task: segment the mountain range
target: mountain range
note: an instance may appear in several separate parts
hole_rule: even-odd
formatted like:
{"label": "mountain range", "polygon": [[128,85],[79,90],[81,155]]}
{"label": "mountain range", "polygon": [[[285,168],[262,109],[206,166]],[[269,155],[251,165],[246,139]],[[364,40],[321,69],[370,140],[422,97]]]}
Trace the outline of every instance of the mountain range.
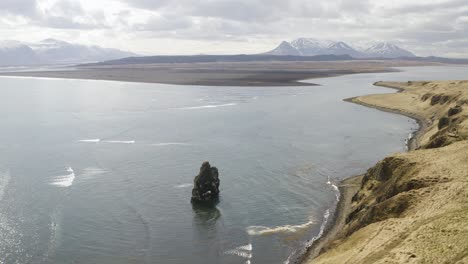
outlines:
{"label": "mountain range", "polygon": [[302,56],[331,55],[348,55],[354,58],[383,58],[416,57],[413,53],[389,42],[374,42],[366,46],[362,47],[355,45],[354,47],[342,41],[319,40],[308,38],[299,38],[290,42],[284,41],[276,48],[263,54],[274,55],[287,55]]}
{"label": "mountain range", "polygon": [[88,46],[79,44],[75,44],[55,39],[46,39],[36,43],[28,43],[10,40],[0,41],[0,65],[3,66],[36,65],[45,64],[61,64],[76,63],[93,62],[117,59],[132,56],[136,56],[136,54],[116,49],[112,49],[95,46]]}

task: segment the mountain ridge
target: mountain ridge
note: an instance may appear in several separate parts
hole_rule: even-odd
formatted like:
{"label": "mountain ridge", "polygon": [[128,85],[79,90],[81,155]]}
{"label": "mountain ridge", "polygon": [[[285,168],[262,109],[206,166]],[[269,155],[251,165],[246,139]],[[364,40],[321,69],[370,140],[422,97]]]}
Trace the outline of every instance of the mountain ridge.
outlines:
{"label": "mountain ridge", "polygon": [[412,57],[417,57],[413,53],[400,47],[395,44],[388,42],[377,42],[364,48],[359,48],[354,45],[350,45],[342,41],[322,40],[318,40],[310,38],[299,38],[290,42],[284,41],[274,49],[263,54],[270,55],[293,55],[310,56],[330,54],[335,55],[348,55],[354,58],[389,58]]}
{"label": "mountain ridge", "polygon": [[134,53],[110,48],[106,48],[95,45],[91,46],[67,42],[62,40],[49,38],[38,42],[32,43],[23,42],[12,40],[6,40],[0,41],[0,66],[21,66],[47,64],[67,64],[93,62],[117,59],[138,55]]}

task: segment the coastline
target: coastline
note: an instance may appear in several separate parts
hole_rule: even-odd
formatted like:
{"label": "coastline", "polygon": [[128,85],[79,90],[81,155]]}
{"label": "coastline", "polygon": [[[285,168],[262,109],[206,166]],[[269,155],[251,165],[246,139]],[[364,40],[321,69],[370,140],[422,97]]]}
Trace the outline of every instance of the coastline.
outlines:
{"label": "coastline", "polygon": [[38,69],[34,70],[13,72],[0,72],[0,76],[29,77],[96,80],[144,83],[152,83],[182,85],[221,86],[248,86],[252,87],[267,86],[273,87],[290,86],[313,86],[318,84],[303,81],[310,79],[332,77],[351,74],[391,72],[400,71],[392,67],[433,65],[435,64],[406,61],[363,61],[293,62],[269,61],[271,62],[243,62],[231,63],[225,62],[209,63],[137,64],[102,66],[78,66],[63,68],[57,68],[42,70]]}
{"label": "coastline", "polygon": [[468,231],[466,225],[468,218],[468,183],[466,179],[468,172],[468,80],[440,81],[377,82],[373,85],[396,89],[398,93],[375,94],[349,98],[345,101],[409,117],[417,120],[419,127],[408,146],[408,151],[391,154],[366,171],[357,191],[352,195],[342,195],[343,203],[339,205],[328,230],[339,230],[324,233],[321,243],[313,243],[300,263],[314,264],[337,263],[460,263],[468,260],[466,253],[468,242]]}
{"label": "coastline", "polygon": [[[358,99],[360,96],[353,97],[344,99],[342,100],[346,102],[358,104],[367,107],[382,111],[396,114],[405,116],[415,120],[418,124],[418,128],[413,134],[413,135],[408,142],[407,147],[408,145],[408,151],[416,150],[420,147],[421,141],[422,136],[426,133],[429,126],[430,125],[427,119],[420,115],[399,109],[394,109],[364,102]],[[404,91],[404,89],[400,87],[394,86],[381,82],[377,82],[372,85],[388,88],[397,90],[396,94]]]}
{"label": "coastline", "polygon": [[[326,227],[324,232],[321,236],[305,249],[305,253],[297,259],[295,263],[302,264],[314,259],[325,250],[330,247],[333,242],[342,238],[343,234],[340,234],[341,229],[344,227],[347,217],[351,211],[352,198],[358,191],[364,175],[355,175],[346,178],[340,181],[338,186],[340,193],[340,197],[332,216]],[[359,100],[359,96],[343,99],[343,101],[357,104],[385,112],[397,114],[405,116],[415,120],[418,124],[418,129],[412,133],[413,136],[407,141],[407,152],[415,150],[419,148],[421,143],[421,138],[427,131],[429,124],[425,118],[419,115],[401,110],[384,107],[363,102]],[[400,93],[404,91],[404,89],[400,87],[394,86],[379,82],[377,82],[372,85],[398,90],[396,93]]]}
{"label": "coastline", "polygon": [[308,259],[312,259],[320,254],[323,248],[336,239],[340,231],[344,224],[346,219],[346,215],[350,213],[351,206],[351,200],[353,196],[359,188],[363,175],[356,175],[344,179],[339,182],[338,187],[340,194],[340,198],[330,218],[330,220],[325,227],[323,234],[315,240],[312,244],[305,248],[305,251],[303,255],[298,257],[293,263],[299,264],[303,262]]}

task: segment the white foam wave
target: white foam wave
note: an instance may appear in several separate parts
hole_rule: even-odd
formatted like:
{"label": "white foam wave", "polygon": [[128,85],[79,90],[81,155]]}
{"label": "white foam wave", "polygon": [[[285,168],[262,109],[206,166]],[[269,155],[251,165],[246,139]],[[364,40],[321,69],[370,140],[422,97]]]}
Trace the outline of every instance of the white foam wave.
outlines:
{"label": "white foam wave", "polygon": [[[321,236],[322,237],[328,224],[329,219],[330,215],[330,209],[327,209],[324,214],[322,223],[320,227],[319,232],[316,236],[312,237],[312,239],[305,243],[304,249],[310,248],[314,242],[318,240]],[[333,183],[332,182],[329,176],[328,175],[327,184],[328,185],[329,185],[334,189],[337,201],[338,203],[340,199],[340,192],[338,186]],[[297,255],[297,250],[288,256],[288,258],[282,263],[286,264],[290,264],[292,258]]]}
{"label": "white foam wave", "polygon": [[328,209],[327,209],[324,214],[323,218],[323,222],[320,228],[320,230],[318,234],[315,238],[314,241],[321,237],[323,234],[327,225],[330,214],[330,210]]}
{"label": "white foam wave", "polygon": [[405,146],[407,151],[408,151],[410,146],[409,145],[411,141],[415,135],[415,133],[414,132],[410,132],[408,136],[406,140],[405,138]]}
{"label": "white foam wave", "polygon": [[70,167],[69,168],[68,166],[67,171],[69,174],[61,176],[57,176],[50,184],[55,185],[61,187],[68,187],[72,186],[75,176],[74,170]]}
{"label": "white foam wave", "polygon": [[151,144],[151,146],[174,146],[172,145],[179,146],[187,146],[191,144],[179,142],[167,142],[165,143],[159,143]]}
{"label": "white foam wave", "polygon": [[247,261],[250,263],[250,259],[252,258],[252,252],[251,254],[252,248],[252,244],[248,244],[246,245],[240,246],[234,249],[226,251],[225,254],[228,255],[232,255],[242,257],[248,259]]}
{"label": "white foam wave", "polygon": [[137,142],[134,140],[107,140],[103,142],[106,142],[104,143],[120,144],[133,144]]}
{"label": "white foam wave", "polygon": [[273,227],[272,228],[261,226],[251,226],[247,228],[247,233],[252,236],[269,235],[271,235],[279,233],[293,233],[309,228],[314,222],[313,220],[309,220],[308,222],[302,224],[296,225],[288,225]]}
{"label": "white foam wave", "polygon": [[186,188],[191,187],[194,185],[191,183],[186,183],[184,184],[176,185],[175,188]]}
{"label": "white foam wave", "polygon": [[340,199],[340,192],[338,186],[331,182],[330,177],[328,177],[327,184],[331,186],[333,189],[335,193],[336,199],[338,202]]}
{"label": "white foam wave", "polygon": [[252,258],[252,254],[246,252],[231,250],[230,251],[226,251],[225,254],[229,255],[233,255],[245,258],[250,259]]}
{"label": "white foam wave", "polygon": [[98,139],[81,139],[83,140],[79,140],[79,142],[86,143],[98,143],[102,140]]}
{"label": "white foam wave", "polygon": [[190,110],[201,109],[212,108],[225,107],[238,105],[235,103],[226,103],[228,104],[211,105],[196,106],[192,107],[187,107],[177,108],[175,109],[184,110]]}

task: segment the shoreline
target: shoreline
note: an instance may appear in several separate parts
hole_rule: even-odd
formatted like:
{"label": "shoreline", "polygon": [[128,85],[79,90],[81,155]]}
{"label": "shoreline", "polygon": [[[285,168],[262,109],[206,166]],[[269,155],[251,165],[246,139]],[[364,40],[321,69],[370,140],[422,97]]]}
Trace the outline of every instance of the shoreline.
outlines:
{"label": "shoreline", "polygon": [[270,61],[272,62],[205,63],[148,64],[142,65],[137,64],[106,66],[79,66],[64,68],[55,68],[50,70],[32,69],[28,71],[6,72],[0,72],[0,76],[57,78],[66,79],[74,79],[115,81],[139,83],[151,83],[181,85],[222,86],[263,87],[308,86],[318,85],[304,80],[333,77],[351,74],[392,72],[399,71],[393,67],[417,66],[428,65],[427,63],[418,63],[403,61],[343,61],[321,62],[286,62]]}
{"label": "shoreline", "polygon": [[364,175],[356,175],[344,179],[339,182],[338,187],[340,194],[340,198],[330,218],[330,220],[325,227],[323,234],[319,237],[310,245],[305,248],[305,252],[292,263],[298,264],[302,263],[307,259],[312,259],[321,253],[321,250],[329,243],[336,239],[338,234],[346,219],[346,215],[350,212],[350,206],[352,197],[356,193],[360,186],[360,183]]}
{"label": "shoreline", "polygon": [[[340,230],[344,227],[347,215],[349,214],[351,208],[352,198],[357,192],[360,186],[360,182],[364,175],[354,175],[341,180],[338,185],[340,193],[340,198],[337,204],[330,221],[328,223],[323,234],[309,246],[305,247],[305,253],[297,259],[294,263],[301,264],[314,259],[325,250],[332,242],[341,238]],[[420,145],[422,135],[426,133],[429,125],[427,121],[424,117],[411,113],[370,104],[360,101],[358,96],[344,99],[342,100],[346,102],[353,103],[385,112],[402,115],[410,118],[414,120],[418,123],[418,129],[412,133],[413,136],[408,140],[406,153],[418,149]],[[394,86],[383,84],[377,82],[372,85],[398,90],[397,93],[402,93],[404,89]]]}

